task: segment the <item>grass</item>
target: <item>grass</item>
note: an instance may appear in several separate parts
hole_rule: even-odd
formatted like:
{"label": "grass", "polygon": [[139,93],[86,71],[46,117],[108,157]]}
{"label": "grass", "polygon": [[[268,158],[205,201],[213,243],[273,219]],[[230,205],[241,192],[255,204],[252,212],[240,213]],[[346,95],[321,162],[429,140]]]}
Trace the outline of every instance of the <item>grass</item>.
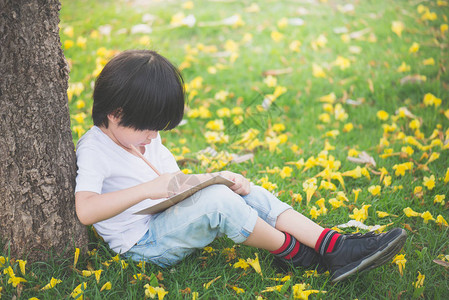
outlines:
{"label": "grass", "polygon": [[[19,259],[0,252],[0,295],[7,299],[36,297],[40,299],[70,298],[73,290],[85,281],[88,285],[81,295],[88,299],[137,299],[145,297],[146,284],[164,288],[167,299],[222,299],[238,297],[252,299],[259,296],[265,299],[294,298],[294,285],[305,282],[308,290],[321,291],[309,297],[332,299],[426,298],[443,299],[449,290],[448,269],[432,261],[436,259],[449,261],[448,227],[433,220],[425,223],[420,214],[429,211],[435,220],[438,215],[449,221],[448,204],[433,203],[436,195],[444,195],[449,203],[449,156],[448,152],[449,118],[448,32],[443,29],[449,15],[448,1],[353,1],[353,11],[346,1],[194,1],[191,10],[187,1],[117,1],[63,0],[61,15],[61,40],[65,54],[71,65],[69,97],[74,143],[92,124],[90,117],[92,84],[97,70],[116,52],[131,48],[149,48],[157,50],[183,69],[189,101],[185,119],[188,123],[162,135],[165,143],[176,156],[185,172],[218,171],[220,159],[228,170],[242,173],[257,184],[265,175],[269,183],[278,185],[273,190],[280,198],[308,217],[317,200],[324,197],[327,213],[321,212],[315,221],[325,227],[346,223],[355,210],[371,204],[363,223],[370,226],[385,225],[387,229],[397,226],[407,229],[409,237],[401,253],[406,260],[402,275],[394,262],[336,285],[331,285],[326,275],[307,277],[304,269],[291,270],[289,282],[271,280],[288,274],[277,274],[268,252],[237,245],[223,237],[211,243],[212,251],[199,250],[171,269],[163,269],[147,264],[143,267],[132,261],[123,261],[93,236],[89,254],[81,253],[74,268],[74,260],[55,253],[50,261],[26,264],[24,274],[20,273]],[[336,179],[331,180],[337,190],[318,189],[308,205],[302,184],[332,164],[332,157],[341,164],[332,171],[343,173],[359,166],[367,168],[369,175],[358,178],[344,177],[344,186]],[[207,147],[236,154],[254,153],[254,159],[238,164],[230,164],[225,155],[215,157],[208,163],[197,155]],[[222,143],[208,141],[208,122],[222,119],[229,141]],[[377,166],[356,164],[346,159],[351,149],[360,152],[365,151],[375,159]],[[259,257],[263,277],[250,268],[245,270],[232,267],[240,259],[254,258]],[[172,17],[180,13],[196,16],[196,24],[192,27],[171,25]],[[285,87],[285,91],[266,109],[261,108],[264,98],[275,91],[275,87]],[[238,14],[245,23],[231,25],[216,25],[211,23]],[[251,128],[259,133],[250,141],[260,141],[257,147],[238,142]],[[336,197],[337,191],[344,192],[349,201],[335,209],[328,200]],[[131,33],[132,26],[143,23],[152,26],[151,34]],[[414,166],[402,176],[395,174],[395,166],[412,161]],[[10,265],[15,275],[28,280],[14,287],[6,270]],[[219,109],[241,107],[243,114],[220,115]],[[407,75],[425,75],[426,81],[401,83]],[[442,100],[440,104],[426,105],[423,98],[429,93]],[[381,181],[380,169],[384,167],[393,182],[387,186]],[[274,86],[267,86],[265,72],[278,73]],[[83,276],[82,270],[103,270],[97,283],[95,276]],[[316,162],[312,168],[288,163],[302,159]],[[404,26],[400,36],[392,31],[393,21],[401,21]],[[319,98],[335,93],[335,101],[327,106]],[[425,276],[423,288],[414,287],[419,272]],[[399,117],[398,108],[406,108],[415,117]],[[417,217],[407,217],[403,210],[406,206],[419,213]],[[50,289],[41,290],[53,278],[63,280]],[[423,180],[434,175],[435,187],[428,189]],[[313,65],[323,68],[324,77],[313,76]],[[374,185],[381,185],[381,192],[375,196],[367,190]],[[300,17],[306,23],[298,27],[287,22]],[[420,122],[419,132],[409,127],[414,118]],[[210,112],[210,116],[203,117],[194,115],[201,108]],[[267,287],[283,285],[280,291],[263,292]],[[291,175],[282,177],[280,170],[291,166]],[[303,201],[293,201],[291,193],[302,194]],[[376,115],[382,110],[389,114],[385,121]],[[409,49],[415,41],[420,49],[413,54]],[[426,163],[434,152],[440,155],[434,162]],[[389,216],[380,219],[376,211],[388,212]],[[106,282],[111,282],[111,289],[100,291]],[[141,280],[132,278],[139,273],[147,275]],[[406,146],[413,148],[413,153],[404,154]],[[397,70],[403,62],[407,66],[404,72]],[[407,136],[414,137],[421,145],[415,145]],[[356,203],[354,189],[361,189]],[[245,292],[238,294],[233,287],[241,288]],[[357,228],[347,228],[346,233],[355,232]],[[359,31],[359,37],[346,38]],[[345,132],[349,122],[354,128]],[[423,62],[433,57],[433,64]],[[333,147],[324,153],[325,145]],[[71,256],[76,250],[67,248]],[[317,177],[318,185],[325,178]],[[214,279],[208,288],[203,286]],[[402,154],[388,156],[389,152]]]}

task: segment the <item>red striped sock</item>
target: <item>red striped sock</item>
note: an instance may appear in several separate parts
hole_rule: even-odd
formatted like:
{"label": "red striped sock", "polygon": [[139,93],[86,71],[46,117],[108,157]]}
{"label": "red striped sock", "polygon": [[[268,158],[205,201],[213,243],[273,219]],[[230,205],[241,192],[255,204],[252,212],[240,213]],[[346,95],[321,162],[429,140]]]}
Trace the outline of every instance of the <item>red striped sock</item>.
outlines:
{"label": "red striped sock", "polygon": [[335,231],[328,228],[327,228],[323,230],[323,231],[320,235],[316,243],[315,247],[315,251],[322,255],[333,252],[338,246],[340,239],[341,235]]}
{"label": "red striped sock", "polygon": [[291,259],[296,255],[298,254],[300,248],[300,244],[293,236],[288,233],[284,232],[285,238],[285,240],[282,246],[278,249],[274,251],[269,251],[273,254],[281,258],[287,259]]}

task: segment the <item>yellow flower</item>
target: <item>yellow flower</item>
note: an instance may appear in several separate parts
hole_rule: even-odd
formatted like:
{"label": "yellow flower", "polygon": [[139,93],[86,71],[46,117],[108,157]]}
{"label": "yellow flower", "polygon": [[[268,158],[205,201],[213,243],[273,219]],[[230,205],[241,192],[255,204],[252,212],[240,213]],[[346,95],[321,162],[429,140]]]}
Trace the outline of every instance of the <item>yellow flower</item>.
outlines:
{"label": "yellow flower", "polygon": [[403,211],[406,215],[408,217],[416,217],[421,215],[421,214],[414,211],[409,207],[405,208],[404,207]]}
{"label": "yellow flower", "polygon": [[335,139],[339,134],[340,133],[339,130],[338,130],[334,129],[336,130],[327,131],[325,134],[326,137],[331,137]]}
{"label": "yellow flower", "polygon": [[427,211],[423,213],[422,212],[421,217],[422,217],[425,224],[427,224],[429,220],[435,221],[435,220],[432,215],[429,211]]}
{"label": "yellow flower", "polygon": [[448,32],[449,27],[448,24],[441,24],[440,27],[441,34],[444,35],[447,30]]}
{"label": "yellow flower", "polygon": [[390,215],[389,213],[381,211],[376,211],[377,214],[379,218],[384,218]]}
{"label": "yellow flower", "polygon": [[405,254],[397,254],[393,259],[392,263],[396,263],[398,265],[399,271],[401,275],[402,277],[403,275],[403,269],[405,268],[405,264],[407,260],[405,258]]}
{"label": "yellow flower", "polygon": [[400,66],[397,68],[397,72],[403,73],[401,72],[406,72],[410,71],[411,67],[404,62],[402,62]]}
{"label": "yellow flower", "polygon": [[[127,264],[124,260],[120,260],[120,262],[122,269],[126,269],[128,266],[128,262]],[[101,275],[101,272],[100,273]]]}
{"label": "yellow flower", "polygon": [[332,198],[328,200],[329,202],[333,207],[335,209],[339,208],[340,206],[344,206],[344,204],[342,200],[337,200],[336,198]]}
{"label": "yellow flower", "polygon": [[428,93],[424,95],[423,102],[426,105],[424,106],[429,106],[434,105],[436,107],[440,106],[442,101],[440,98],[438,98],[432,94],[430,93]]}
{"label": "yellow flower", "polygon": [[390,186],[392,181],[392,177],[387,175],[386,177],[385,175],[383,182],[385,186]]}
{"label": "yellow flower", "polygon": [[79,299],[82,300],[83,298],[83,294],[87,287],[87,284],[88,283],[84,282],[80,284],[72,291],[71,296],[71,297],[75,299]]}
{"label": "yellow flower", "polygon": [[319,213],[322,214],[326,214],[328,210],[325,206],[325,200],[324,198],[320,198],[320,199],[316,201],[316,203],[320,208],[320,209]]}
{"label": "yellow flower", "polygon": [[76,125],[72,127],[72,131],[78,136],[79,139],[85,132],[85,129],[80,125]]}
{"label": "yellow flower", "polygon": [[206,124],[206,128],[209,129],[213,131],[223,131],[225,129],[223,120],[221,119],[215,119],[217,120],[212,120],[210,121]]}
{"label": "yellow flower", "polygon": [[239,261],[232,266],[235,268],[241,268],[245,270],[250,266],[244,259],[239,258]]}
{"label": "yellow flower", "polygon": [[306,193],[307,205],[308,205],[310,201],[312,196],[315,192],[317,189],[317,179],[315,178],[309,178],[311,179],[307,179],[303,184],[303,189]]}
{"label": "yellow flower", "polygon": [[352,148],[348,150],[348,156],[351,157],[358,157],[359,153],[359,151],[355,150],[357,149]]}
{"label": "yellow flower", "polygon": [[322,33],[317,39],[311,42],[311,45],[314,50],[317,50],[318,48],[322,48],[326,45],[328,40],[327,39]]}
{"label": "yellow flower", "polygon": [[401,150],[401,152],[405,153],[409,156],[411,156],[414,152],[413,148],[409,146],[405,146],[407,147],[402,147]]}
{"label": "yellow flower", "polygon": [[148,299],[148,297],[155,298],[156,294],[157,295],[159,300],[163,299],[168,292],[163,289],[164,288],[158,287],[154,287],[149,284],[145,284],[147,285],[144,285],[145,291],[145,295]]}
{"label": "yellow flower", "polygon": [[269,87],[275,87],[277,84],[277,78],[271,75],[268,75],[264,80],[263,82]]}
{"label": "yellow flower", "polygon": [[422,193],[422,186],[416,186],[415,185],[414,192],[413,191],[414,195],[416,195]]}
{"label": "yellow flower", "polygon": [[343,128],[343,132],[348,132],[352,131],[354,127],[352,123],[346,123]]}
{"label": "yellow flower", "polygon": [[285,36],[281,33],[277,31],[272,31],[271,33],[271,37],[273,41],[277,43],[281,41],[284,37]]}
{"label": "yellow flower", "polygon": [[322,67],[316,64],[313,64],[312,67],[312,75],[317,78],[326,78],[326,76],[327,76]]}
{"label": "yellow flower", "polygon": [[425,275],[422,274],[418,271],[417,281],[414,284],[413,282],[413,287],[414,285],[415,289],[420,288],[422,287],[424,283]]}
{"label": "yellow flower", "polygon": [[258,255],[259,254],[255,253],[256,258],[254,259],[249,258],[245,261],[250,265],[251,265],[258,274],[262,275],[261,267],[260,267]]}
{"label": "yellow flower", "polygon": [[13,276],[15,277],[11,277],[8,279],[8,283],[9,283],[14,287],[18,287],[16,286],[23,282],[27,282],[28,281],[21,277],[19,277]]}
{"label": "yellow flower", "polygon": [[321,113],[323,114],[320,114],[318,118],[321,122],[326,123],[330,123],[331,119],[330,115],[326,113]]}
{"label": "yellow flower", "polygon": [[[293,296],[294,299],[300,299],[307,300],[310,294],[316,293],[320,293],[321,292],[317,290],[306,290],[306,284],[301,284],[303,283],[299,284],[295,284],[292,288]],[[325,293],[325,291],[321,291],[323,293]]]}
{"label": "yellow flower", "polygon": [[436,176],[432,175],[429,177],[425,176],[423,180],[423,185],[427,187],[428,190],[432,190],[435,186],[435,177]]}
{"label": "yellow flower", "polygon": [[283,169],[281,170],[279,174],[281,177],[282,178],[291,177],[291,175],[293,171],[294,170],[290,167],[283,167]]}
{"label": "yellow flower", "polygon": [[76,45],[79,47],[83,49],[87,48],[86,47],[87,39],[84,37],[80,36],[77,38]]}
{"label": "yellow flower", "polygon": [[381,110],[379,111],[378,111],[376,115],[377,115],[377,116],[380,120],[384,121],[388,119],[389,115],[386,111],[382,110]]}
{"label": "yellow flower", "polygon": [[353,189],[352,192],[354,193],[355,197],[354,201],[356,204],[358,197],[358,196],[361,191],[361,189],[359,188],[357,189]]}
{"label": "yellow flower", "polygon": [[434,161],[440,157],[440,153],[436,152],[433,152],[429,158],[429,159],[426,164],[428,164],[433,161]]}
{"label": "yellow flower", "polygon": [[410,170],[413,168],[413,163],[411,162],[401,164],[395,165],[394,164],[393,168],[395,171],[395,175],[398,176],[403,176],[405,175],[405,171]]}
{"label": "yellow flower", "polygon": [[447,170],[445,174],[444,183],[447,184],[445,183],[449,182],[449,168],[447,168]]}
{"label": "yellow flower", "polygon": [[243,293],[245,292],[244,289],[240,288],[236,286],[232,286],[232,288],[236,293],[237,294]]}
{"label": "yellow flower", "polygon": [[64,43],[64,49],[68,50],[69,49],[74,46],[74,42],[71,40],[65,40]]}
{"label": "yellow flower", "polygon": [[71,38],[72,38],[74,34],[74,30],[72,26],[67,26],[63,31],[64,34]]}
{"label": "yellow flower", "polygon": [[320,211],[314,206],[313,205],[310,211],[310,213],[311,219],[315,219],[320,215]]}
{"label": "yellow flower", "polygon": [[341,70],[343,70],[349,67],[351,63],[350,64],[350,60],[341,56],[337,56],[337,58],[334,62],[333,64],[336,66],[340,67]]}
{"label": "yellow flower", "polygon": [[333,92],[329,94],[321,97],[319,99],[320,102],[323,102],[331,104],[335,102],[336,100],[336,96],[334,92]]}
{"label": "yellow flower", "polygon": [[441,203],[439,204],[444,205],[445,201],[444,200],[446,196],[444,195],[435,195],[434,199],[434,203]]}
{"label": "yellow flower", "polygon": [[429,65],[435,65],[435,60],[433,58],[429,58],[424,60],[423,59],[422,64],[426,66]]}
{"label": "yellow flower", "polygon": [[260,292],[263,293],[276,291],[280,292],[283,286],[284,285],[277,285],[275,286],[267,287],[262,291]]}
{"label": "yellow flower", "polygon": [[328,181],[322,180],[320,184],[319,190],[320,189],[324,189],[323,188],[327,190],[335,191],[337,188],[333,183]]}
{"label": "yellow flower", "polygon": [[431,12],[428,10],[426,10],[421,16],[421,20],[427,20],[432,21],[437,19],[437,16],[435,12]]}
{"label": "yellow flower", "polygon": [[360,221],[362,222],[367,219],[368,215],[368,208],[372,205],[365,205],[359,210],[358,208],[354,208],[353,212],[354,213],[349,215],[350,218],[356,220],[356,221]]}
{"label": "yellow flower", "polygon": [[101,287],[100,292],[104,290],[110,290],[112,287],[111,281],[110,283],[109,281],[107,282]]}
{"label": "yellow flower", "polygon": [[419,43],[414,42],[409,49],[409,53],[414,53],[418,52],[420,47]]}
{"label": "yellow flower", "polygon": [[52,277],[50,281],[50,283],[49,283],[42,288],[40,289],[42,290],[46,290],[54,288],[56,285],[57,284],[62,282],[62,280],[58,279],[56,279]]}
{"label": "yellow flower", "polygon": [[20,259],[16,261],[19,263],[19,267],[22,274],[25,275],[25,270],[26,272],[25,268],[27,261],[21,260]]}
{"label": "yellow flower", "polygon": [[0,256],[0,267],[3,267],[1,268],[5,267],[6,262],[7,263],[9,259],[4,257],[5,256]]}
{"label": "yellow flower", "polygon": [[348,115],[341,104],[339,103],[338,102],[335,106],[335,110],[334,115],[335,115],[335,119],[339,121],[343,121],[347,119],[348,117]]}
{"label": "yellow flower", "polygon": [[190,10],[194,8],[194,4],[193,1],[188,1],[184,3],[183,3],[182,7],[185,9]]}
{"label": "yellow flower", "polygon": [[436,222],[436,224],[444,226],[449,227],[449,226],[448,222],[444,219],[442,215],[440,215],[442,214],[438,215],[435,222]]}
{"label": "yellow flower", "polygon": [[261,186],[269,191],[271,191],[275,190],[278,186],[276,184],[272,183],[269,181],[267,176],[266,176],[262,178],[257,182],[262,185]]}
{"label": "yellow flower", "polygon": [[74,260],[73,267],[75,268],[79,258],[80,249],[78,248],[75,249]]}
{"label": "yellow flower", "polygon": [[370,186],[368,189],[369,192],[374,196],[378,195],[381,191],[381,186],[377,185],[373,186]]}
{"label": "yellow flower", "polygon": [[400,21],[393,21],[392,23],[391,30],[401,38],[402,32],[405,28],[405,25]]}
{"label": "yellow flower", "polygon": [[420,120],[415,119],[413,120],[409,123],[409,128],[413,129],[414,130],[419,129],[421,125],[419,121]]}
{"label": "yellow flower", "polygon": [[294,52],[300,52],[300,50],[301,42],[297,40],[295,40],[291,42],[289,46],[289,49]]}

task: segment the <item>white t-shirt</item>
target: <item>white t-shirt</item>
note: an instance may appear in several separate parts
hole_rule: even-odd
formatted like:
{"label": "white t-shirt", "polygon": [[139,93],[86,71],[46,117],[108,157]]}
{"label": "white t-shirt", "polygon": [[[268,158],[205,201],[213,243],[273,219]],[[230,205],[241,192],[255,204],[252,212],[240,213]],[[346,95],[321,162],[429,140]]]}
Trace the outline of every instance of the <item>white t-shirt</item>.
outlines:
{"label": "white t-shirt", "polygon": [[[100,194],[126,189],[151,180],[157,177],[156,173],[140,158],[131,154],[111,140],[99,127],[93,126],[78,142],[76,151],[78,171],[77,172],[75,192],[88,191]],[[134,213],[148,206],[148,202],[152,199],[146,199],[115,216],[109,219],[93,224],[96,230],[116,253],[123,253],[129,250],[146,232],[150,225],[151,215],[134,215]],[[180,171],[174,157],[166,147],[162,145],[160,134],[145,147],[144,156],[162,173]]]}

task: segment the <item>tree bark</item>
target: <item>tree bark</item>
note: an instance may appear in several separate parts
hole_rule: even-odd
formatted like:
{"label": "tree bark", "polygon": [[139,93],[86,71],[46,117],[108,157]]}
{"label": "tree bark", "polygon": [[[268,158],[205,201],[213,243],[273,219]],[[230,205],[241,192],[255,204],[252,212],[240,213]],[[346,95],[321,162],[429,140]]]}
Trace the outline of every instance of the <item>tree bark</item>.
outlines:
{"label": "tree bark", "polygon": [[60,3],[56,0],[0,0],[0,238],[4,246],[3,254],[11,253],[11,257],[26,258],[32,261],[44,259],[48,256],[49,250],[54,249],[58,252],[66,250],[73,254],[74,247],[87,247],[87,230],[78,220],[75,213],[74,198],[74,191],[76,171],[76,160],[70,125],[67,92],[69,69],[61,48],[58,28]]}

